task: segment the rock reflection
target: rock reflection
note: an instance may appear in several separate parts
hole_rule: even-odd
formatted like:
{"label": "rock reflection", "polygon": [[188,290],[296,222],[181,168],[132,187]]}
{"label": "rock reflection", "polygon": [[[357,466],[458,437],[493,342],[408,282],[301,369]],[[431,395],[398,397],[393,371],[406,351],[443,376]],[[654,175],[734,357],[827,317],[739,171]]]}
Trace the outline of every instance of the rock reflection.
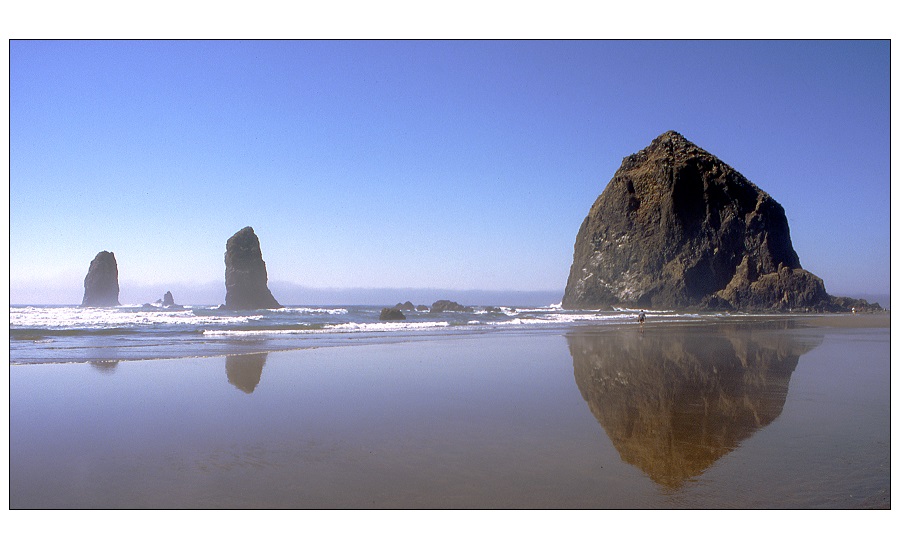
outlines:
{"label": "rock reflection", "polygon": [[91,361],[90,363],[92,367],[101,372],[105,374],[111,374],[115,372],[116,367],[119,362],[118,360],[98,360],[96,361]]}
{"label": "rock reflection", "polygon": [[639,468],[658,484],[677,489],[688,479],[697,476],[755,432],[769,424],[780,415],[786,399],[790,379],[801,355],[816,347],[823,338],[800,337],[784,326],[734,325],[669,328],[640,333],[636,330],[618,330],[602,333],[572,333],[567,336],[577,385],[583,397],[624,461]]}
{"label": "rock reflection", "polygon": [[248,394],[252,393],[260,382],[262,370],[267,358],[268,353],[258,353],[254,354],[226,356],[226,371],[228,382],[242,391]]}

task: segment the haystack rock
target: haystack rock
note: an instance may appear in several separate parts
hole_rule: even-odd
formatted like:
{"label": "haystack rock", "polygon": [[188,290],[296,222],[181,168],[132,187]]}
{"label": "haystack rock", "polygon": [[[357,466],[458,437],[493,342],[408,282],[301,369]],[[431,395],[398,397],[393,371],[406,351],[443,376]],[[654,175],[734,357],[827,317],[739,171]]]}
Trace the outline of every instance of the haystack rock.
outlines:
{"label": "haystack rock", "polygon": [[259,241],[252,227],[247,227],[242,229],[229,238],[226,245],[225,261],[226,269],[225,275],[226,297],[223,308],[229,310],[273,309],[282,307],[273,296],[267,286],[267,274],[265,262],[263,262]]}
{"label": "haystack rock", "polygon": [[575,243],[573,260],[562,304],[566,308],[603,308],[615,305],[645,308],[767,310],[818,310],[881,309],[865,301],[828,296],[822,279],[803,269],[792,245],[785,210],[773,198],[728,165],[672,130],[654,139],[648,148],[625,158],[602,194],[598,197],[581,226]]}
{"label": "haystack rock", "polygon": [[91,262],[83,284],[85,289],[82,303],[83,307],[104,307],[121,305],[118,300],[119,290],[117,263],[113,252],[100,251]]}

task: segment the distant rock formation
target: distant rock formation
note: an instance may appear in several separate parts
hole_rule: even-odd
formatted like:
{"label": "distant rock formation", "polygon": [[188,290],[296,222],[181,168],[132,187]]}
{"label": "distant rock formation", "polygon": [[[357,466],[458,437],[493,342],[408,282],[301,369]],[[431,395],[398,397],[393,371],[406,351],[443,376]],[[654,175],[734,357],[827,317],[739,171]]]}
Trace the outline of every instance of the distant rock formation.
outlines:
{"label": "distant rock formation", "polygon": [[394,309],[411,311],[416,310],[416,308],[412,302],[408,301],[404,303],[399,303],[393,307],[396,308]]}
{"label": "distant rock formation", "polygon": [[229,238],[226,245],[225,262],[226,267],[225,276],[226,294],[225,303],[222,308],[228,310],[274,309],[282,307],[273,296],[267,286],[267,274],[265,262],[263,262],[259,241],[252,227],[248,227],[242,229]]}
{"label": "distant rock formation", "polygon": [[431,305],[430,312],[434,313],[447,312],[473,312],[474,310],[472,307],[464,306],[452,301],[446,300],[438,300]]}
{"label": "distant rock formation", "polygon": [[84,280],[84,293],[82,307],[107,307],[120,305],[118,300],[119,292],[117,263],[113,253],[106,251],[100,251],[90,263],[88,272]]}
{"label": "distant rock formation", "polygon": [[164,296],[161,303],[163,307],[171,307],[176,305],[172,293],[169,291],[167,291]]}
{"label": "distant rock formation", "polygon": [[151,310],[163,308],[164,309],[184,309],[184,307],[175,303],[171,292],[167,291],[163,298],[157,300],[153,303],[145,303],[141,306],[146,310]]}
{"label": "distant rock formation", "polygon": [[601,308],[618,305],[646,308],[768,310],[807,310],[824,311],[881,309],[862,300],[837,300],[827,294],[822,279],[803,269],[792,245],[785,211],[774,199],[728,165],[671,130],[654,139],[650,146],[625,159],[582,223],[576,239],[572,264],[562,304],[564,308]]}
{"label": "distant rock formation", "polygon": [[417,305],[415,308],[416,311],[422,311],[426,312],[429,311],[429,307],[425,305]]}
{"label": "distant rock formation", "polygon": [[405,320],[406,317],[401,310],[395,307],[390,308],[382,308],[379,318],[381,320]]}

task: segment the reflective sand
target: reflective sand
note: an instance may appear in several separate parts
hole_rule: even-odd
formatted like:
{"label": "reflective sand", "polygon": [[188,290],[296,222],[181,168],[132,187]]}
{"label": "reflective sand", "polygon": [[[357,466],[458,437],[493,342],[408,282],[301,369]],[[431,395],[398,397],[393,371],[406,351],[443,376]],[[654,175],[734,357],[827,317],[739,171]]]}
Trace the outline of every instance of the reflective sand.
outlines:
{"label": "reflective sand", "polygon": [[813,326],[807,320],[656,326],[568,332],[445,337],[435,340],[200,359],[15,366],[10,368],[10,507],[107,507],[478,508],[669,508],[890,507],[890,431],[889,328],[848,320],[847,325]]}

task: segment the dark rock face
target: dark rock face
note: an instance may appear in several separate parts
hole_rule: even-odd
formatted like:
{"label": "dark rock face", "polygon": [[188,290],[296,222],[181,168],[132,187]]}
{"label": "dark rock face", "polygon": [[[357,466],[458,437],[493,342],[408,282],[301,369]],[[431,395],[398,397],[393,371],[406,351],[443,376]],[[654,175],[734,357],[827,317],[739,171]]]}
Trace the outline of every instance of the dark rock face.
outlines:
{"label": "dark rock face", "polygon": [[153,304],[149,303],[145,303],[141,306],[146,310],[150,310],[162,308],[167,309],[183,309],[184,307],[175,303],[171,292],[167,291],[163,298],[156,300]]}
{"label": "dark rock face", "polygon": [[425,305],[417,305],[415,308],[416,311],[425,311],[425,312],[429,311],[429,307]]}
{"label": "dark rock face", "polygon": [[378,319],[383,320],[404,320],[407,318],[399,308],[394,307],[392,308],[383,308]]}
{"label": "dark rock face", "polygon": [[104,307],[120,305],[118,298],[119,292],[117,262],[113,253],[101,250],[91,262],[84,283],[85,290],[82,303],[83,307]]}
{"label": "dark rock face", "polygon": [[165,307],[170,307],[175,306],[175,304],[173,296],[170,291],[167,291],[164,296],[162,300],[162,305]]}
{"label": "dark rock face", "polygon": [[399,303],[393,307],[396,309],[403,310],[412,311],[416,309],[412,302],[408,301],[404,303]]}
{"label": "dark rock face", "polygon": [[265,262],[263,262],[259,241],[252,228],[248,226],[242,229],[229,238],[226,245],[225,262],[226,268],[225,275],[226,297],[223,309],[231,310],[274,309],[283,307],[274,298],[267,286],[267,274]]}
{"label": "dark rock face", "polygon": [[447,300],[438,300],[431,305],[430,312],[434,313],[447,312],[447,311],[454,312],[473,312],[473,308],[461,305],[455,302]]}
{"label": "dark rock face", "polygon": [[791,241],[786,215],[781,205],[731,167],[672,130],[659,136],[646,149],[627,157],[590,210],[577,235],[572,264],[562,304],[566,308],[600,308],[618,304],[647,308],[674,308],[772,310],[806,309],[815,310],[839,310],[843,308],[827,294],[822,280],[802,268]]}

